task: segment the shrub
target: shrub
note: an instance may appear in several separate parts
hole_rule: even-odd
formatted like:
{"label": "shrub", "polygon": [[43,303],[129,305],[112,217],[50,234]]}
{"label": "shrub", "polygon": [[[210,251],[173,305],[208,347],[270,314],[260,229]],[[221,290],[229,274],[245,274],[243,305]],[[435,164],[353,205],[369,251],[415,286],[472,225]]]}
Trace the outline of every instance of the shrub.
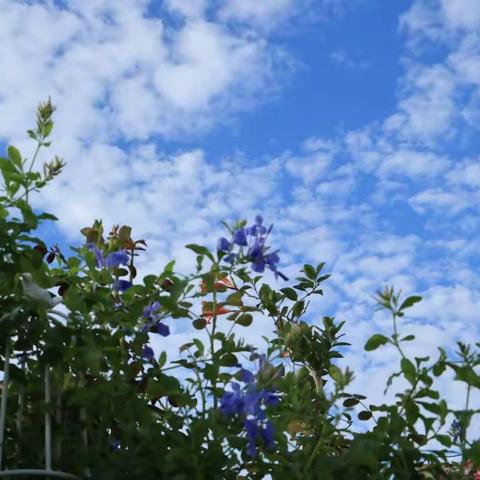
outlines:
{"label": "shrub", "polygon": [[[377,303],[392,316],[392,335],[373,334],[364,347],[368,352],[389,344],[399,352],[399,367],[388,379],[387,390],[396,378],[405,378],[409,388],[396,393],[394,402],[372,406],[365,395],[348,390],[354,374],[350,369],[341,370],[336,363],[349,343],[342,341],[344,323],[325,316],[319,325],[305,321],[312,295],[323,295],[322,285],[330,276],[324,273],[324,264],[304,266],[299,277],[291,283],[279,269],[280,257],[268,244],[271,227],[258,215],[252,224],[242,221],[226,227],[228,234],[218,240],[215,252],[196,244],[187,245],[197,256],[196,272],[186,276],[175,271],[175,262],[168,263],[163,271],[138,279],[136,261],[148,244],[142,239],[135,240],[129,226],[115,226],[107,235],[100,220],[81,230],[86,241],[69,256],[56,245],[48,246],[34,234],[41,222],[57,220],[52,215],[35,211],[29,203],[30,195],[47,186],[61,171],[65,163],[56,156],[38,172],[34,166],[40,149],[49,147],[54,109],[50,101],[39,105],[36,128],[27,132],[38,146],[29,163],[14,146],[8,147],[8,158],[0,158],[4,187],[0,202],[0,352],[5,360],[2,399],[6,416],[2,463],[9,468],[38,468],[46,460],[44,414],[50,417],[52,432],[52,464],[55,469],[99,479],[218,479],[263,478],[269,474],[275,479],[357,479],[473,478],[480,459],[480,444],[466,435],[473,415],[479,412],[468,404],[471,391],[480,387],[478,351],[460,343],[454,359],[440,347],[438,359],[408,357],[402,347],[415,336],[400,334],[398,322],[421,297],[402,298],[392,287],[377,293]],[[165,352],[155,352],[149,344],[152,335],[166,343],[175,322],[181,318],[190,322],[199,335],[180,347],[178,358],[168,360]],[[453,411],[436,388],[435,379],[451,370],[467,386],[466,409]],[[271,321],[274,331],[263,352],[245,342],[237,332],[244,328],[254,328],[257,321]],[[264,270],[270,270],[286,284],[277,291],[262,279]]]}

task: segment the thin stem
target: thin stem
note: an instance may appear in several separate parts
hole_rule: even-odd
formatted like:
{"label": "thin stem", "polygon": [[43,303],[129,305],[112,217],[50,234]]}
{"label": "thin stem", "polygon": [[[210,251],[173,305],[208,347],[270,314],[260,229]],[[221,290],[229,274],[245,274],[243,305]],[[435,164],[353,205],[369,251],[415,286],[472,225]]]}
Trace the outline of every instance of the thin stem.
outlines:
{"label": "thin stem", "polygon": [[[216,311],[217,297],[216,291],[214,289],[213,294],[213,311],[212,328],[210,338],[210,344],[211,356],[213,360],[215,357],[215,348],[214,344],[215,340],[215,336],[217,317]],[[216,387],[216,377],[215,375],[212,381],[213,405],[214,409],[218,408],[217,407],[217,398],[215,393]]]}
{"label": "thin stem", "polygon": [[407,358],[406,357],[398,341],[398,331],[397,327],[396,318],[397,316],[395,312],[393,312],[392,315],[394,334],[393,336],[394,344],[398,350],[402,358]]}
{"label": "thin stem", "polygon": [[[32,159],[29,169],[27,173],[30,173],[32,170],[37,157],[40,149],[42,145],[42,143],[44,139],[42,137],[42,140],[38,140],[37,146],[33,156]],[[27,203],[28,201],[28,196],[30,191],[25,185],[25,197]]]}
{"label": "thin stem", "polygon": [[28,172],[29,173],[32,171],[34,164],[38,155],[40,149],[43,143],[43,137],[42,140],[38,140],[37,146],[33,156],[32,159]]}
{"label": "thin stem", "polygon": [[325,397],[322,382],[322,380],[318,378],[316,373],[313,368],[309,365],[305,363],[305,366],[308,370],[315,384],[316,393],[323,398]]}
{"label": "thin stem", "polygon": [[320,447],[320,446],[322,442],[322,437],[320,436],[312,451],[311,455],[310,455],[305,468],[305,472],[308,472],[310,467],[312,463],[316,453]]}
{"label": "thin stem", "polygon": [[[197,368],[195,361],[194,364],[195,366],[194,371],[197,378],[198,386],[199,386],[198,391],[200,392],[202,403],[202,411],[203,415],[205,415],[206,407],[206,399],[204,389],[202,384],[202,380],[198,367]],[[192,359],[194,359],[194,357],[189,348],[188,350]]]}

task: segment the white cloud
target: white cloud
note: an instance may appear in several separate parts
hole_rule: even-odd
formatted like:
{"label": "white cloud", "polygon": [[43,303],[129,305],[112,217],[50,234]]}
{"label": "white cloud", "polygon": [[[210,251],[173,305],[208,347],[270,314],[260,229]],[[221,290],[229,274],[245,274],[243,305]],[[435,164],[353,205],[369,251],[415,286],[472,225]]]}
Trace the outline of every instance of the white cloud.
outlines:
{"label": "white cloud", "polygon": [[380,175],[388,175],[395,174],[403,176],[409,176],[413,178],[420,177],[433,177],[444,171],[448,167],[449,163],[447,159],[429,152],[425,152],[413,150],[406,150],[401,148],[386,155],[384,160],[380,166],[379,171]]}
{"label": "white cloud", "polygon": [[264,43],[257,41],[232,37],[228,32],[214,24],[200,21],[187,24],[176,38],[171,51],[171,60],[160,66],[155,70],[154,84],[159,94],[170,105],[181,110],[203,111],[225,91],[230,88],[235,87],[235,91],[240,92],[249,83],[254,92],[256,86],[261,86],[263,79],[261,74],[262,64],[266,59],[264,55]]}
{"label": "white cloud", "polygon": [[476,0],[441,0],[441,4],[446,21],[448,25],[454,28],[460,28],[468,30],[472,30],[480,27],[480,3]]}
{"label": "white cloud", "polygon": [[247,21],[257,25],[269,26],[274,25],[276,21],[283,18],[291,12],[295,6],[295,0],[265,0],[261,1],[253,0],[226,0],[220,10],[220,17],[227,20]]}
{"label": "white cloud", "polygon": [[303,155],[299,157],[293,157],[288,159],[285,164],[286,170],[293,176],[301,178],[304,183],[312,185],[318,181],[321,177],[325,177],[328,169],[336,153],[336,147],[331,150],[319,150],[309,155]]}
{"label": "white cloud", "polygon": [[439,64],[431,66],[417,65],[408,67],[407,75],[403,85],[401,97],[398,106],[398,112],[388,118],[385,122],[385,130],[390,134],[395,133],[402,138],[417,139],[428,141],[449,133],[456,113],[454,98],[455,81],[451,72],[446,66]]}
{"label": "white cloud", "polygon": [[166,5],[168,9],[179,14],[189,18],[200,18],[204,16],[205,11],[207,7],[207,0],[166,0]]}
{"label": "white cloud", "polygon": [[51,3],[29,4],[0,0],[1,15],[8,26],[0,31],[0,40],[4,54],[0,59],[0,92],[11,92],[0,97],[0,109],[11,120],[0,127],[0,137],[11,138],[24,129],[38,101],[49,94],[60,107],[57,116],[63,136],[92,140],[111,138],[118,135],[131,139],[159,134],[167,137],[204,131],[237,111],[249,108],[268,97],[265,92],[275,92],[282,79],[282,74],[291,68],[288,57],[263,39],[238,29],[234,30],[199,18],[172,27],[159,18],[146,16],[145,2],[131,0],[123,2],[68,2],[62,9]]}
{"label": "white cloud", "polygon": [[463,185],[474,188],[480,188],[480,163],[479,159],[471,159],[457,164],[454,169],[449,172],[446,176],[448,180],[455,184]]}
{"label": "white cloud", "polygon": [[[465,195],[465,187],[474,191],[479,185],[477,159],[468,159],[450,167],[450,155],[442,151],[440,140],[450,140],[462,112],[456,95],[478,82],[475,40],[457,39],[433,65],[418,58],[405,64],[406,76],[400,90],[398,107],[386,121],[368,125],[335,140],[311,137],[296,151],[255,163],[227,157],[219,164],[197,148],[166,155],[149,137],[156,134],[169,138],[201,132],[238,111],[253,106],[266,91],[277,88],[276,73],[290,64],[262,33],[267,23],[279,21],[294,10],[292,2],[226,2],[220,15],[207,15],[205,3],[170,0],[166,6],[183,18],[175,27],[145,14],[146,2],[70,1],[63,10],[47,4],[36,5],[0,0],[4,27],[0,32],[1,49],[0,108],[9,121],[0,124],[0,137],[15,138],[28,127],[35,104],[49,92],[59,106],[54,146],[69,161],[64,174],[45,191],[41,205],[62,219],[61,227],[71,240],[96,217],[103,217],[107,228],[114,223],[132,224],[135,237],[145,238],[150,246],[141,263],[142,272],[157,273],[173,255],[180,271],[191,270],[195,256],[183,249],[184,243],[193,242],[213,246],[222,231],[218,222],[261,214],[276,224],[272,244],[281,248],[282,271],[295,277],[300,263],[326,261],[334,276],[328,284],[328,299],[319,299],[313,312],[325,311],[347,319],[354,345],[349,361],[360,366],[359,381],[378,390],[362,348],[365,340],[378,328],[388,330],[388,320],[374,313],[369,294],[390,282],[413,294],[425,282],[424,297],[430,302],[408,327],[420,334],[419,351],[478,330],[471,313],[478,307],[478,293],[458,286],[438,287],[445,277],[470,282],[477,277],[466,260],[479,246],[452,228],[452,215],[474,231],[479,219],[459,215],[477,200],[474,194]],[[423,230],[415,236],[391,231],[390,221],[397,213],[394,201],[407,198],[417,211],[436,213],[431,233],[440,235],[444,253],[434,258]],[[431,38],[454,35],[444,28],[439,1],[416,2],[404,20],[404,29],[412,39],[422,29],[431,29]],[[474,28],[452,5],[444,5],[454,31]],[[431,308],[438,313],[435,326],[423,325]],[[388,370],[396,360],[391,351],[382,359]],[[169,348],[186,339],[179,327]],[[272,325],[259,319],[258,329],[268,335]],[[462,330],[462,315],[467,315],[470,324]],[[131,145],[122,146],[124,140],[134,140]],[[442,189],[432,182],[445,181]],[[263,25],[253,33],[251,26]]]}
{"label": "white cloud", "polygon": [[469,203],[459,195],[451,192],[447,192],[439,188],[428,189],[417,194],[410,198],[410,202],[411,206],[420,213],[425,213],[426,211],[435,212],[443,214],[447,213],[453,215],[457,214],[469,206]]}

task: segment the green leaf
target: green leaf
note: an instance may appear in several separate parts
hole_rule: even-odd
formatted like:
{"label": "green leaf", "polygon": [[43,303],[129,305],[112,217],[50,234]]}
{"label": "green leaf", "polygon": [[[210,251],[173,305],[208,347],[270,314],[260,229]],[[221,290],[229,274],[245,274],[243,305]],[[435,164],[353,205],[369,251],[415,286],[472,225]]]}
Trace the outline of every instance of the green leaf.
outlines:
{"label": "green leaf", "polygon": [[399,341],[411,341],[415,339],[415,336],[413,335],[408,335],[404,337]]}
{"label": "green leaf", "polygon": [[121,227],[118,234],[120,241],[125,242],[131,239],[131,232],[132,228],[128,226],[125,225]]}
{"label": "green leaf", "polygon": [[195,329],[200,330],[206,327],[207,322],[206,319],[202,318],[201,318],[194,320],[192,323]]}
{"label": "green leaf", "polygon": [[220,358],[220,365],[228,367],[238,366],[238,360],[236,356],[232,353],[227,353]]}
{"label": "green leaf", "polygon": [[451,447],[452,443],[452,441],[448,435],[437,435],[436,438],[442,445],[448,448]]}
{"label": "green leaf", "polygon": [[53,123],[50,119],[45,125],[42,132],[45,138],[49,136],[53,128]]}
{"label": "green leaf", "polygon": [[403,403],[405,408],[405,412],[407,421],[410,425],[414,425],[418,418],[420,414],[420,411],[418,406],[413,399],[407,396],[404,399]]}
{"label": "green leaf", "polygon": [[300,302],[296,302],[292,310],[292,315],[295,317],[299,317],[302,313],[304,309],[305,305],[305,302],[303,301],[298,301]]}
{"label": "green leaf", "polygon": [[363,395],[359,394],[353,394],[352,396],[360,400],[364,400],[368,398],[367,397]]}
{"label": "green leaf", "polygon": [[335,382],[341,382],[343,379],[343,374],[340,368],[337,366],[333,364],[329,367],[328,371],[330,375]]}
{"label": "green leaf", "polygon": [[9,158],[17,167],[21,169],[22,165],[22,159],[21,155],[19,151],[16,147],[12,146],[9,146],[7,150]]}
{"label": "green leaf", "polygon": [[360,403],[358,399],[354,398],[348,398],[343,402],[343,406],[349,408],[350,408]]}
{"label": "green leaf", "polygon": [[303,272],[307,275],[308,278],[312,280],[316,280],[316,272],[315,268],[311,265],[307,264],[305,264],[303,268]]}
{"label": "green leaf", "polygon": [[465,382],[469,385],[473,386],[480,389],[480,377],[472,368],[466,367],[455,367],[456,375],[455,379],[461,381]]}
{"label": "green leaf", "polygon": [[179,347],[179,352],[183,352],[183,351],[187,350],[193,346],[194,346],[194,342],[187,342]]}
{"label": "green leaf", "polygon": [[445,371],[446,367],[446,366],[445,362],[441,361],[438,361],[433,367],[432,371],[433,371],[434,376],[438,377],[439,376]]}
{"label": "green leaf", "polygon": [[162,351],[159,357],[158,364],[159,364],[159,368],[162,368],[165,364],[167,360],[167,355],[165,351]]}
{"label": "green leaf", "polygon": [[419,401],[418,404],[425,408],[428,411],[436,415],[440,416],[441,414],[441,409],[439,405],[435,403],[431,403],[427,402]]}
{"label": "green leaf", "polygon": [[364,411],[359,412],[358,416],[357,416],[359,420],[365,421],[369,420],[372,416],[372,412],[366,410]]}
{"label": "green leaf", "polygon": [[409,383],[413,385],[415,384],[416,374],[416,369],[414,365],[411,361],[406,358],[402,358],[401,363],[401,368],[404,375],[409,382]]}
{"label": "green leaf", "polygon": [[57,217],[51,214],[45,212],[38,215],[38,219],[50,220],[57,221],[58,219]]}
{"label": "green leaf", "polygon": [[248,314],[243,314],[239,316],[236,320],[236,324],[237,323],[242,326],[246,327],[250,326],[253,320],[253,316],[252,315],[247,313]]}
{"label": "green leaf", "polygon": [[389,339],[383,335],[379,334],[374,334],[366,343],[364,347],[365,351],[371,351],[375,350],[379,347],[387,343],[391,343]]}
{"label": "green leaf", "polygon": [[285,297],[289,299],[289,300],[296,301],[298,297],[297,293],[293,288],[287,287],[279,290],[285,295]]}
{"label": "green leaf", "polygon": [[242,298],[244,294],[244,291],[240,290],[228,296],[225,302],[227,305],[236,306],[241,306],[243,305]]}
{"label": "green leaf", "polygon": [[175,260],[173,260],[168,263],[167,264],[164,268],[164,273],[172,273],[175,265]]}
{"label": "green leaf", "polygon": [[404,300],[404,301],[401,306],[400,305],[399,311],[401,311],[412,306],[416,303],[421,301],[423,297],[419,296],[411,296]]}
{"label": "green leaf", "polygon": [[206,247],[195,244],[189,244],[184,247],[191,250],[197,254],[202,255],[207,257],[213,262],[215,261],[213,256],[210,252]]}

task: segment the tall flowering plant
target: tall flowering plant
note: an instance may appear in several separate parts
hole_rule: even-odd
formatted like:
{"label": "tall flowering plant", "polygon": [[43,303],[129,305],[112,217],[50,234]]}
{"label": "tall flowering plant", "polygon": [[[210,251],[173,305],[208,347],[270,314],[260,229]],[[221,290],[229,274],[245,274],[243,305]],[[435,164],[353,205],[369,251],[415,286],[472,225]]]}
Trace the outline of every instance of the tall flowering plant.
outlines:
{"label": "tall flowering plant", "polygon": [[[415,337],[402,332],[401,320],[421,297],[403,297],[391,287],[378,292],[377,304],[392,315],[391,335],[375,334],[365,343],[366,352],[388,347],[398,352],[399,365],[387,381],[386,389],[394,388],[399,377],[406,381],[407,389],[397,388],[394,402],[372,405],[365,394],[351,391],[352,370],[339,368],[338,360],[349,344],[343,340],[345,323],[326,316],[319,321],[308,315],[312,295],[323,295],[323,283],[329,279],[323,265],[304,265],[300,276],[291,282],[281,271],[281,252],[270,245],[271,226],[259,214],[252,222],[242,221],[226,226],[227,233],[217,241],[213,250],[199,244],[186,245],[197,256],[196,272],[186,276],[176,272],[173,260],[162,271],[138,278],[137,261],[148,242],[134,238],[130,226],[114,226],[107,234],[100,219],[81,230],[85,242],[67,253],[57,245],[48,245],[34,233],[42,222],[55,220],[54,216],[34,210],[29,202],[33,193],[47,186],[61,171],[65,163],[56,156],[38,171],[39,151],[49,147],[55,107],[49,101],[39,105],[36,128],[27,132],[38,145],[30,162],[12,145],[0,162],[3,185],[0,200],[0,355],[3,362],[0,469],[34,469],[45,460],[43,415],[51,416],[52,467],[86,478],[238,479],[243,478],[351,479],[478,478],[480,445],[470,427],[478,409],[471,403],[472,393],[480,387],[478,351],[461,342],[453,355],[440,347],[438,359],[408,356],[404,345]],[[465,408],[451,409],[437,388],[437,378],[450,371],[465,386]],[[271,322],[272,334],[262,351],[242,339],[241,329],[254,328],[258,322]],[[180,319],[191,324],[189,340],[180,347],[177,357],[168,358],[165,349]],[[268,285],[263,275],[269,271],[285,285],[277,290]],[[48,402],[43,394],[45,378],[49,384]]]}

